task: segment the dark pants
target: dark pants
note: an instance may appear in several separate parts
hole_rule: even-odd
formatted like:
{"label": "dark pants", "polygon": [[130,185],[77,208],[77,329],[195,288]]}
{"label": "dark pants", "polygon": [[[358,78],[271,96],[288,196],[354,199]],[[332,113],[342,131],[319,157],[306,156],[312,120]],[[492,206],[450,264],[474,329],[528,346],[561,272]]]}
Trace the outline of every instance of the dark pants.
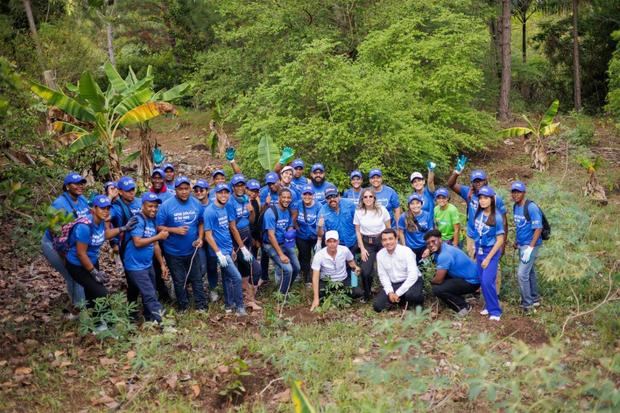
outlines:
{"label": "dark pants", "polygon": [[200,273],[200,266],[198,254],[195,256],[192,264],[192,255],[178,257],[166,254],[165,258],[169,268],[173,281],[178,307],[181,311],[188,309],[189,305],[188,297],[185,284],[186,275],[190,269],[190,264],[192,269],[187,276],[187,284],[191,284],[194,297],[195,305],[196,309],[206,309],[208,305],[206,294],[204,288],[202,277]]}
{"label": "dark pants", "polygon": [[132,280],[129,275],[127,270],[125,270],[124,273],[126,278],[127,284],[127,299],[128,303],[137,303],[140,292],[139,288],[138,287]]}
{"label": "dark pants", "polygon": [[155,272],[152,266],[150,268],[142,270],[131,271],[127,269],[126,274],[128,278],[137,288],[142,296],[142,302],[144,309],[144,317],[146,321],[154,321],[161,322],[162,318],[162,312],[163,308],[158,299],[155,287]]}
{"label": "dark pants", "polygon": [[[424,301],[423,288],[423,278],[419,277],[417,281],[401,296],[399,304],[407,303],[409,309],[413,309],[417,306],[422,306]],[[388,296],[383,287],[375,297],[373,307],[376,312],[380,312],[393,304],[389,300]],[[392,283],[392,287],[395,293],[400,288],[403,282],[398,283]]]}
{"label": "dark pants", "polygon": [[[326,295],[326,289],[328,281],[320,279],[319,282],[319,297],[323,299]],[[363,293],[363,289],[359,287],[352,287],[349,295],[354,299],[362,297]],[[344,287],[351,288],[351,277],[349,274],[345,280],[341,281]]]}
{"label": "dark pants", "polygon": [[155,286],[160,302],[167,303],[172,303],[172,298],[165,282],[162,275],[162,271],[161,266],[158,260],[154,256],[153,263],[153,267],[155,275]]}
{"label": "dark pants", "polygon": [[303,281],[307,283],[312,282],[312,272],[311,267],[312,253],[313,249],[317,242],[317,238],[311,239],[304,239],[296,238],[296,244],[298,251],[298,256],[303,277]]}
{"label": "dark pants", "polygon": [[439,298],[452,309],[457,312],[467,307],[467,303],[463,297],[463,295],[476,292],[480,286],[480,284],[472,284],[461,278],[454,278],[447,275],[442,284],[434,284],[432,287],[432,293]]}
{"label": "dark pants", "polygon": [[[249,263],[243,258],[243,254],[239,251],[239,247],[233,239],[234,250],[237,251],[236,258],[236,264],[240,273],[243,278],[252,276],[252,282],[255,286],[261,278],[262,272],[261,264],[253,260]],[[249,227],[246,227],[239,230],[240,236],[245,247],[250,251],[251,251],[253,240]]]}
{"label": "dark pants", "polygon": [[[83,267],[74,265],[67,261],[66,266],[69,273],[74,280],[84,288],[86,303],[87,308],[94,308],[94,300],[100,297],[104,297],[108,295],[108,292],[105,286],[101,283],[97,282],[93,276]],[[96,263],[94,267],[98,268],[98,263]]]}
{"label": "dark pants", "polygon": [[363,285],[364,297],[368,301],[371,297],[371,292],[374,272],[374,266],[376,262],[376,254],[383,248],[379,236],[371,237],[363,236],[363,241],[364,247],[368,252],[368,259],[365,261],[361,260],[361,268],[362,272],[361,276]]}
{"label": "dark pants", "polygon": [[261,279],[265,281],[269,281],[269,261],[270,257],[263,246],[261,249],[261,256],[260,260],[261,272]]}
{"label": "dark pants", "polygon": [[210,291],[214,291],[217,286],[218,276],[217,259],[213,260],[209,260],[209,252],[210,248],[205,241],[203,248],[199,249],[198,253],[200,260],[200,272],[204,279],[205,272],[206,273],[208,285]]}

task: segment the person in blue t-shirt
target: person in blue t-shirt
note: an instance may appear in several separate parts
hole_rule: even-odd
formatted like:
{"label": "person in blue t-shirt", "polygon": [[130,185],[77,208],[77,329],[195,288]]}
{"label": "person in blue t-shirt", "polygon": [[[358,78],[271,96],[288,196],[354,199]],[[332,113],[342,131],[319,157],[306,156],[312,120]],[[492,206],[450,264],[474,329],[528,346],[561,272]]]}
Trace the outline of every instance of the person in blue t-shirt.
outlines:
{"label": "person in blue t-shirt", "polygon": [[174,196],[174,188],[168,188],[164,182],[164,179],[166,175],[162,169],[157,168],[152,171],[151,176],[151,187],[149,188],[149,192],[156,194],[163,203],[168,199]]}
{"label": "person in blue t-shirt", "polygon": [[176,195],[175,194],[175,171],[174,166],[170,163],[165,163],[162,169],[164,173],[164,184],[168,193],[172,196]]}
{"label": "person in blue t-shirt", "polygon": [[474,216],[475,228],[474,238],[477,264],[478,270],[480,276],[482,293],[485,300],[485,307],[481,312],[482,315],[489,315],[490,321],[500,321],[502,311],[500,306],[496,284],[496,280],[501,253],[505,240],[504,225],[502,215],[496,210],[495,197],[495,192],[490,186],[483,186],[478,192],[479,200],[479,204]]}
{"label": "person in blue t-shirt", "polygon": [[281,170],[280,175],[279,188],[287,188],[291,190],[291,195],[292,197],[290,206],[293,213],[293,218],[295,221],[296,215],[296,209],[298,201],[301,199],[301,194],[293,187],[292,183],[294,171],[291,166],[286,166]]}
{"label": "person in blue t-shirt", "polygon": [[[81,303],[85,300],[84,290],[82,286],[73,279],[66,268],[64,260],[54,248],[52,241],[52,235],[48,229],[44,234],[41,240],[41,249],[42,253],[50,265],[64,278],[71,304],[73,308],[65,310],[66,318],[73,319],[76,317],[77,309]],[[86,180],[76,172],[70,172],[64,179],[62,190],[64,192],[52,202],[51,206],[57,210],[62,210],[66,214],[71,214],[74,219],[85,216],[90,212],[88,202],[83,195]]]}
{"label": "person in blue t-shirt", "polygon": [[109,198],[111,202],[113,202],[119,197],[119,193],[117,185],[117,183],[113,181],[107,181],[104,185],[104,191],[105,195]]}
{"label": "person in blue t-shirt", "polygon": [[318,240],[315,248],[315,252],[322,248],[322,238],[326,231],[334,230],[338,232],[340,244],[349,248],[354,255],[358,252],[357,235],[355,230],[354,219],[357,204],[349,199],[344,199],[340,198],[337,188],[332,185],[325,190],[325,199],[326,203],[321,207],[317,224],[317,232]]}
{"label": "person in blue t-shirt", "polygon": [[[516,231],[515,248],[519,250],[519,255],[520,259],[517,274],[521,295],[521,305],[526,312],[532,311],[535,307],[540,305],[540,297],[538,293],[537,280],[535,269],[535,262],[538,256],[539,250],[542,244],[542,232],[543,228],[542,219],[542,212],[536,204],[526,199],[526,186],[523,182],[517,181],[511,185],[511,196],[514,202],[513,214]],[[529,221],[525,214],[525,208],[528,209]]]}
{"label": "person in blue t-shirt", "polygon": [[311,268],[312,252],[317,242],[317,223],[319,212],[321,206],[314,199],[314,191],[312,185],[306,185],[301,188],[302,198],[296,205],[298,212],[295,224],[296,232],[296,243],[303,281],[307,284],[312,282],[312,273]]}
{"label": "person in blue t-shirt", "polygon": [[377,202],[386,208],[390,214],[392,227],[396,228],[396,223],[399,221],[401,213],[400,202],[398,195],[394,189],[388,186],[383,184],[382,170],[374,168],[369,173],[369,181],[375,192]]}
{"label": "person in blue t-shirt", "polygon": [[422,259],[426,250],[426,243],[424,239],[425,233],[433,228],[433,222],[428,213],[422,208],[426,201],[422,196],[416,193],[412,195],[408,198],[408,211],[402,214],[398,222],[398,231],[401,244],[407,246],[415,253],[418,266]]}
{"label": "person in blue t-shirt", "polygon": [[186,288],[187,283],[191,283],[195,302],[196,310],[207,310],[208,304],[201,274],[199,261],[196,257],[198,249],[202,248],[204,234],[203,225],[202,208],[199,201],[190,195],[190,179],[182,175],[175,180],[175,197],[168,200],[161,205],[157,214],[156,221],[158,231],[168,231],[170,236],[162,242],[164,255],[172,277],[178,306],[181,311],[189,309],[189,303]]}
{"label": "person in blue t-shirt", "polygon": [[[220,298],[216,291],[218,280],[217,260],[213,259],[209,259],[210,255],[208,252],[210,248],[207,242],[203,242],[203,247],[198,250],[200,269],[202,276],[206,273],[209,290],[209,296],[210,302],[215,302]],[[211,202],[209,198],[209,185],[207,181],[203,179],[197,179],[193,186],[193,196],[199,201],[202,208],[201,213],[201,217],[204,213],[204,212]]]}
{"label": "person in blue t-shirt", "polygon": [[261,205],[261,213],[271,206],[277,205],[278,199],[278,192],[280,188],[280,184],[278,174],[274,172],[268,172],[265,176],[265,186],[262,187],[259,192],[259,196]]}
{"label": "person in blue t-shirt", "polygon": [[480,279],[475,262],[468,257],[467,254],[458,248],[442,241],[442,235],[439,230],[434,229],[427,232],[424,237],[428,249],[434,259],[436,266],[436,271],[434,276],[431,280],[432,290],[433,295],[439,298],[449,307],[462,317],[466,315],[471,311],[471,307],[464,298],[464,295],[475,293],[480,287]]}
{"label": "person in blue t-shirt", "polygon": [[[233,250],[233,238],[231,232],[231,226],[236,222],[236,214],[235,210],[229,201],[230,191],[226,184],[221,183],[215,186],[216,200],[204,211],[205,239],[210,247],[210,255],[216,258],[222,272],[222,278],[225,292],[224,296],[226,311],[230,312],[235,311],[238,316],[243,316],[247,315],[244,304],[241,282],[241,276],[232,258]],[[242,246],[244,259],[248,259],[247,255],[252,256],[246,248]]]}
{"label": "person in blue t-shirt", "polygon": [[362,190],[363,177],[362,173],[358,170],[353,170],[350,175],[350,181],[351,187],[347,189],[342,193],[342,198],[349,199],[357,203]]}
{"label": "person in blue t-shirt", "polygon": [[290,189],[286,188],[282,188],[279,192],[277,205],[269,207],[264,213],[263,224],[263,246],[264,250],[282,272],[279,289],[281,294],[287,294],[292,284],[300,271],[300,265],[294,249],[294,239],[292,246],[285,245],[285,234],[288,230],[293,229],[293,225],[292,214],[289,207],[292,198]]}
{"label": "person in blue t-shirt", "polygon": [[217,169],[212,172],[212,188],[209,192],[209,198],[210,202],[214,202],[216,198],[216,196],[215,187],[219,184],[226,183],[226,175],[223,169]]}
{"label": "person in blue t-shirt", "polygon": [[417,194],[423,197],[424,201],[422,209],[429,214],[432,222],[434,222],[435,193],[434,172],[436,164],[430,161],[427,164],[428,172],[426,182],[422,173],[415,171],[410,176],[410,182],[413,190],[413,194]]}
{"label": "person in blue t-shirt", "polygon": [[142,204],[140,212],[135,215],[137,222],[136,226],[126,235],[128,239],[124,254],[124,266],[128,279],[138,290],[142,298],[145,321],[162,322],[163,308],[157,296],[154,263],[154,258],[160,265],[163,279],[167,279],[169,274],[168,268],[165,264],[158,241],[168,239],[169,233],[165,230],[157,232],[155,219],[161,200],[156,194],[147,191],[141,198]]}
{"label": "person in blue t-shirt", "polygon": [[325,166],[321,163],[314,163],[311,168],[311,185],[313,186],[314,194],[314,199],[321,205],[325,204],[325,192],[328,187],[335,187],[331,182],[326,181],[325,174]]}
{"label": "person in blue t-shirt", "polygon": [[303,188],[311,183],[311,182],[304,174],[305,165],[303,161],[299,158],[294,160],[291,164],[291,166],[294,170],[293,179],[291,185],[299,194]]}

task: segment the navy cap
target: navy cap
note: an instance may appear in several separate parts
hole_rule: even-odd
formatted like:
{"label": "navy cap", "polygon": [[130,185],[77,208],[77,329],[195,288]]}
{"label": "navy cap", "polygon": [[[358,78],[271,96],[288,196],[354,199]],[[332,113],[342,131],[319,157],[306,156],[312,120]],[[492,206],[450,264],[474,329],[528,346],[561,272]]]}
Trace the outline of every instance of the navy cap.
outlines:
{"label": "navy cap", "polygon": [[305,185],[302,187],[301,194],[308,194],[306,193],[314,194],[315,192],[312,186],[310,185]]}
{"label": "navy cap", "polygon": [[142,199],[141,197],[143,203],[148,202],[154,202],[160,204],[162,203],[162,201],[155,193],[149,192],[147,192],[142,195]]}
{"label": "navy cap", "polygon": [[333,195],[339,195],[338,192],[337,188],[333,186],[329,186],[325,191],[325,198],[326,198]]}
{"label": "navy cap", "polygon": [[98,206],[96,207],[104,208],[111,207],[111,202],[109,198],[105,195],[97,195],[93,200],[93,206]]}
{"label": "navy cap", "polygon": [[382,172],[380,169],[376,168],[375,169],[371,169],[368,175],[370,179],[371,178],[375,176],[379,176],[382,177]]}
{"label": "navy cap", "polygon": [[130,191],[136,188],[136,184],[133,178],[132,178],[128,176],[122,176],[117,183],[117,185],[118,189],[124,191]]}
{"label": "navy cap", "polygon": [[442,188],[438,188],[435,193],[435,198],[442,196],[448,198],[449,198],[449,193],[448,189],[441,187]]}
{"label": "navy cap", "polygon": [[230,190],[227,184],[223,183],[222,183],[215,185],[215,192],[217,193],[222,191],[225,190],[229,192],[230,192]]}
{"label": "navy cap", "polygon": [[478,192],[478,196],[482,196],[493,197],[496,195],[495,191],[489,186],[483,186]]}
{"label": "navy cap", "polygon": [[236,174],[232,177],[231,181],[231,185],[235,186],[241,183],[245,184],[246,183],[246,179],[244,175],[242,174]]}
{"label": "navy cap", "polygon": [[473,182],[476,180],[486,180],[487,178],[487,176],[485,172],[481,170],[473,170],[471,174],[470,181]]}
{"label": "navy cap", "polygon": [[64,179],[64,185],[80,183],[86,183],[86,179],[84,178],[79,174],[75,172],[70,172]]}
{"label": "navy cap", "polygon": [[318,170],[325,172],[325,168],[323,164],[321,163],[314,163],[311,168],[311,172],[314,172]]}
{"label": "navy cap", "polygon": [[408,200],[408,204],[410,204],[413,200],[417,200],[421,203],[423,204],[424,203],[424,199],[423,196],[416,193],[409,196]]}
{"label": "navy cap", "polygon": [[174,182],[174,184],[175,188],[176,188],[185,183],[190,185],[191,187],[191,183],[188,177],[186,176],[181,176],[177,178],[176,178]]}
{"label": "navy cap", "polygon": [[526,186],[523,182],[519,181],[516,181],[512,183],[511,187],[511,191],[526,192]]}
{"label": "navy cap", "polygon": [[165,170],[170,169],[173,171],[175,170],[174,166],[170,163],[165,163],[163,166],[163,171],[167,171]]}
{"label": "navy cap", "polygon": [[117,187],[116,182],[112,181],[107,181],[104,185],[104,189],[106,189],[106,191],[109,187],[113,187],[115,188]]}
{"label": "navy cap", "polygon": [[363,178],[363,177],[362,173],[358,170],[355,170],[350,173],[350,179],[354,179],[352,178],[357,177],[361,179]]}
{"label": "navy cap", "polygon": [[220,174],[224,176],[225,178],[226,176],[225,172],[221,169],[217,169],[212,172],[212,177],[213,179],[216,175]]}
{"label": "navy cap", "polygon": [[250,179],[247,183],[247,188],[250,190],[259,190],[260,188],[260,183],[255,179]]}
{"label": "navy cap", "polygon": [[163,178],[165,175],[164,170],[160,168],[156,168],[152,170],[151,177],[156,176],[154,175],[158,174]]}
{"label": "navy cap", "polygon": [[270,172],[265,175],[265,182],[268,184],[272,184],[278,182],[279,178],[277,174],[274,172]]}
{"label": "navy cap", "polygon": [[193,187],[193,188],[197,188],[209,189],[209,185],[207,181],[203,179],[198,179],[195,183]]}
{"label": "navy cap", "polygon": [[293,161],[291,165],[294,168],[300,168],[298,167],[304,168],[305,166],[304,162],[300,159],[298,158]]}

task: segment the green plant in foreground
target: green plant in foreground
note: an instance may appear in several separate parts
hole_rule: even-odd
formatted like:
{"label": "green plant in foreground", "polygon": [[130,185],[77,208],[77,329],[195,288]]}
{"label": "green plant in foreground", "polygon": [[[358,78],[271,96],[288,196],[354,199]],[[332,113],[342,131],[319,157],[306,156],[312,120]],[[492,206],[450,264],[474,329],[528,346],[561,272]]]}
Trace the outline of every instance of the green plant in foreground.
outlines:
{"label": "green plant in foreground", "polygon": [[250,376],[253,374],[249,371],[249,364],[239,357],[237,357],[226,364],[229,368],[231,377],[227,382],[223,389],[219,391],[218,395],[225,397],[229,403],[236,397],[241,397],[246,393],[246,389],[243,384],[242,378]]}
{"label": "green plant in foreground", "polygon": [[[120,341],[128,339],[131,332],[135,331],[135,325],[131,321],[131,315],[137,311],[137,303],[128,303],[125,294],[120,293],[116,293],[105,297],[101,297],[96,299],[92,308],[87,308],[83,306],[80,315],[80,322],[79,331],[82,336],[93,332],[98,339],[105,339],[111,337]],[[101,325],[106,325],[108,329],[100,330],[97,328]]]}
{"label": "green plant in foreground", "polygon": [[352,300],[350,295],[351,287],[347,287],[341,282],[335,282],[328,280],[325,287],[325,297],[320,307],[321,311],[327,311],[331,309],[341,309],[350,307]]}

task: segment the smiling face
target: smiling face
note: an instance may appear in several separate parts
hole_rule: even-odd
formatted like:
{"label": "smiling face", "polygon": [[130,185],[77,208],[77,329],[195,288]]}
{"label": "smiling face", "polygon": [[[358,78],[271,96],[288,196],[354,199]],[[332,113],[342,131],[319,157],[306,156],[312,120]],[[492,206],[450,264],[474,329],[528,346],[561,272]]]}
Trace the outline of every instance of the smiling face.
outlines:
{"label": "smiling face", "polygon": [[339,241],[335,239],[331,238],[327,240],[326,239],[326,244],[327,250],[329,253],[334,254],[337,250],[339,243]]}
{"label": "smiling face", "polygon": [[411,185],[413,189],[417,192],[421,192],[424,188],[425,182],[425,180],[420,178],[415,178],[411,181]]}
{"label": "smiling face", "polygon": [[481,195],[479,197],[479,204],[482,209],[484,209],[488,208],[491,204],[491,198],[487,196]]}
{"label": "smiling face", "polygon": [[153,188],[157,191],[158,191],[163,187],[164,181],[162,176],[158,173],[155,173],[151,178],[151,183]]}
{"label": "smiling face", "polygon": [[144,202],[142,206],[142,213],[148,218],[155,218],[159,205],[159,203],[155,202]]}
{"label": "smiling face", "polygon": [[258,198],[259,194],[259,190],[249,190],[248,188],[247,192],[246,192],[250,200],[254,200]]}
{"label": "smiling face", "polygon": [[361,188],[362,182],[363,182],[361,178],[357,176],[353,176],[355,177],[351,178],[351,185],[355,190],[359,190],[360,186]]}
{"label": "smiling face", "polygon": [[221,205],[225,205],[228,201],[230,197],[230,192],[227,190],[222,190],[216,193],[216,198],[217,202]]}
{"label": "smiling face", "polygon": [[369,181],[372,186],[375,190],[378,190],[382,185],[382,181],[383,183],[382,177],[378,175],[375,175],[369,179]]}
{"label": "smiling face", "polygon": [[182,201],[186,201],[189,199],[190,195],[190,185],[187,183],[182,183],[182,184],[176,187],[175,190],[177,198],[178,198]]}
{"label": "smiling face", "polygon": [[82,195],[84,191],[85,184],[83,183],[73,183],[67,185],[66,188],[70,195],[77,198],[77,197]]}
{"label": "smiling face", "polygon": [[203,201],[208,196],[208,192],[205,188],[199,187],[198,188],[197,186],[193,188],[194,195],[199,201]]}
{"label": "smiling face", "polygon": [[361,195],[361,199],[363,204],[366,208],[375,208],[376,198],[372,190],[367,189],[363,191]]}
{"label": "smiling face", "polygon": [[443,208],[444,207],[448,204],[448,198],[443,196],[437,196],[436,199],[437,204],[441,207]]}
{"label": "smiling face", "polygon": [[279,204],[282,209],[286,208],[290,205],[292,197],[290,192],[288,191],[284,191],[280,193],[278,200]]}
{"label": "smiling face", "polygon": [[397,239],[395,235],[391,233],[385,233],[381,235],[381,239],[382,245],[389,253],[392,253],[395,249],[397,243]]}
{"label": "smiling face", "polygon": [[226,179],[224,175],[219,173],[213,177],[213,184],[214,186],[221,183],[225,183]]}
{"label": "smiling face", "polygon": [[171,182],[174,180],[175,174],[174,170],[173,170],[169,168],[164,171],[165,175],[165,179],[167,182]]}
{"label": "smiling face", "polygon": [[303,203],[307,206],[311,206],[313,204],[314,200],[314,195],[311,193],[307,192],[307,193],[302,194]]}
{"label": "smiling face", "polygon": [[239,183],[233,186],[233,188],[235,195],[235,196],[240,197],[244,195],[246,191],[246,184],[242,182]]}
{"label": "smiling face", "polygon": [[415,199],[409,203],[409,208],[411,212],[415,215],[417,215],[421,212],[422,208],[422,204],[419,200]]}
{"label": "smiling face", "polygon": [[329,195],[331,196],[327,197],[326,198],[327,203],[330,208],[335,209],[338,207],[339,200],[339,196],[337,195]]}
{"label": "smiling face", "polygon": [[104,221],[108,219],[109,218],[110,212],[111,207],[110,206],[102,208],[95,205],[92,209],[93,215],[98,219],[102,221]]}
{"label": "smiling face", "polygon": [[286,171],[281,173],[281,177],[280,177],[283,184],[287,186],[290,184],[293,178],[293,171],[289,170]]}
{"label": "smiling face", "polygon": [[476,193],[477,192],[484,186],[487,185],[488,180],[477,179],[475,180],[474,180],[472,184]]}

